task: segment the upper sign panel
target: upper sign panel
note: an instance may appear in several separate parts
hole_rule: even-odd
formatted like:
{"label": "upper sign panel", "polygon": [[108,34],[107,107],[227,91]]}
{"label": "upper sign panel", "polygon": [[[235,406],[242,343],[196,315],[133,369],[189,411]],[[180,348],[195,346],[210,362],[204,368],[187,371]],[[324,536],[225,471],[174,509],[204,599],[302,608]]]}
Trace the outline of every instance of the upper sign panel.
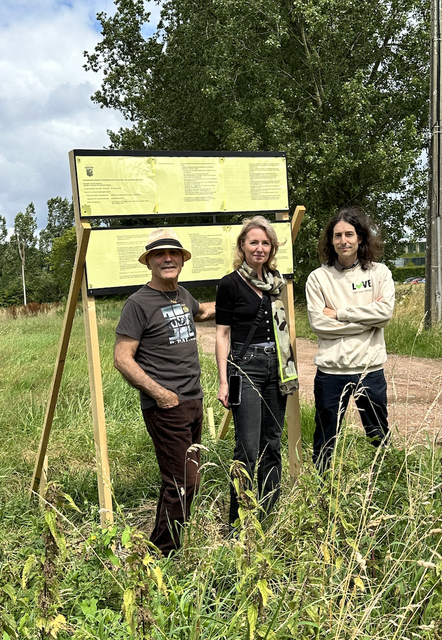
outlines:
{"label": "upper sign panel", "polygon": [[95,151],[73,150],[73,155],[79,199],[81,217],[122,217],[127,216],[246,212],[289,211],[286,161],[285,154],[250,154],[200,155],[184,153],[154,153],[135,152]]}

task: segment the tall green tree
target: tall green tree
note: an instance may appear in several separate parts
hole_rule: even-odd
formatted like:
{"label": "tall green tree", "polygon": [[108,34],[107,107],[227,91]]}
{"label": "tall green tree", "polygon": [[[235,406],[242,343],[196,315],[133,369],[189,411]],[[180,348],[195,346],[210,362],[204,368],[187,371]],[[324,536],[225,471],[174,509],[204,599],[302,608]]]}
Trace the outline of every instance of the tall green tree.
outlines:
{"label": "tall green tree", "polygon": [[6,221],[4,217],[0,215],[0,274],[1,272],[4,252],[7,244],[7,234],[8,236]]}
{"label": "tall green tree", "polygon": [[51,274],[56,284],[62,295],[67,296],[69,291],[75,259],[77,246],[76,232],[75,227],[71,227],[70,229],[66,230],[62,236],[54,239],[51,253],[49,259]]}
{"label": "tall green tree", "polygon": [[37,239],[36,235],[37,225],[35,207],[32,201],[27,207],[24,214],[21,212],[17,214],[14,220],[14,234],[12,240],[16,242],[21,264],[21,269],[23,292],[23,304],[27,305],[26,285],[25,270],[26,260],[29,252],[36,247]]}
{"label": "tall green tree", "polygon": [[209,0],[167,0],[163,3],[162,18],[155,36],[145,39],[142,32],[149,17],[143,0],[116,0],[116,15],[98,14],[102,27],[102,39],[91,54],[86,53],[88,70],[105,72],[101,88],[92,99],[101,106],[120,110],[132,125],[109,134],[114,148],[197,150],[287,151],[291,204],[306,204],[307,214],[295,247],[300,282],[316,262],[316,241],[326,219],[340,207],[352,204],[365,205],[383,225],[389,258],[398,253],[407,226],[423,230],[425,201],[425,175],[422,163],[428,121],[429,7],[428,0]]}
{"label": "tall green tree", "polygon": [[36,234],[37,228],[35,209],[33,202],[27,207],[25,213],[20,212],[16,217],[14,223],[14,232],[9,239],[5,219],[0,215],[0,306],[20,305],[29,301],[42,302],[55,302],[61,300],[68,294],[76,248],[75,228],[73,228],[73,205],[66,199],[58,196],[48,200],[48,220],[46,228],[41,232],[39,240]]}
{"label": "tall green tree", "polygon": [[20,275],[20,262],[17,245],[14,235],[8,240],[8,234],[5,217],[0,216],[0,306],[7,306],[18,303],[22,301],[22,285]]}
{"label": "tall green tree", "polygon": [[4,217],[0,215],[0,282],[1,282],[6,262],[6,258],[8,246],[7,236],[8,236],[6,221]]}
{"label": "tall green tree", "polygon": [[47,226],[40,232],[39,241],[40,250],[46,255],[50,253],[55,239],[60,237],[69,229],[74,225],[74,216],[73,203],[66,198],[61,198],[60,195],[47,200],[48,213],[47,218]]}
{"label": "tall green tree", "polygon": [[0,214],[0,246],[2,246],[5,244],[7,237],[7,232],[6,219],[2,216]]}

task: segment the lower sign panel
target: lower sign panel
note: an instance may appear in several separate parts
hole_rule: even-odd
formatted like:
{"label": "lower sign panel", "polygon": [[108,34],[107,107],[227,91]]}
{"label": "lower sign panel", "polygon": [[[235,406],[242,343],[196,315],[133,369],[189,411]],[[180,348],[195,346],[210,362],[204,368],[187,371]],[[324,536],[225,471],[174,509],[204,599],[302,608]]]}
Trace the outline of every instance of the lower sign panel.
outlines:
{"label": "lower sign panel", "polygon": [[[92,230],[86,259],[87,287],[90,295],[103,295],[142,286],[150,279],[148,269],[137,260],[143,252],[151,229],[156,227],[120,228],[100,228]],[[233,256],[237,238],[242,227],[242,224],[222,225],[182,226],[173,228],[177,234],[184,248],[191,252],[192,258],[184,264],[179,281],[192,285],[215,283],[233,270]],[[277,257],[279,271],[286,276],[293,275],[293,265],[290,221],[272,222],[280,242],[284,243],[279,249]]]}

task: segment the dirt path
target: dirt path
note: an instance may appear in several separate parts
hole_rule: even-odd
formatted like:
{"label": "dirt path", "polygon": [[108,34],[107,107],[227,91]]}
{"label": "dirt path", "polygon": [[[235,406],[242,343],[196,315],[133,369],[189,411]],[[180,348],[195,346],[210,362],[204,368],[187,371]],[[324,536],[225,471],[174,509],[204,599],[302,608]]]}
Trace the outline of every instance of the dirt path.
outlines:
{"label": "dirt path", "polygon": [[[412,441],[423,441],[426,437],[435,438],[442,442],[442,362],[438,360],[390,355],[384,368],[388,384],[389,412],[390,425]],[[313,360],[316,350],[316,343],[305,339],[297,339],[297,352],[301,397],[310,403],[313,403],[313,382],[316,369]],[[215,329],[213,323],[205,323],[197,327],[199,340],[205,353],[214,354],[215,344]],[[349,408],[356,422],[359,422],[359,417],[352,403]]]}

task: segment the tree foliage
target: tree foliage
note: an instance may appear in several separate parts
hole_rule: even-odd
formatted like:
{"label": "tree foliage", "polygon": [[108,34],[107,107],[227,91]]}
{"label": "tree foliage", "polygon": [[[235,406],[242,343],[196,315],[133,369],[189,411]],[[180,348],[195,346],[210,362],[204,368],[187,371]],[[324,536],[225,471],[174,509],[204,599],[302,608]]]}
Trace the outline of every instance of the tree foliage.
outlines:
{"label": "tree foliage", "polygon": [[19,212],[14,219],[14,238],[17,243],[17,246],[21,245],[25,250],[30,249],[35,247],[37,242],[37,235],[36,237],[37,225],[35,207],[32,201],[26,208],[25,213]]}
{"label": "tree foliage", "polygon": [[[0,215],[0,306],[21,305],[25,302],[53,302],[61,300],[68,294],[76,248],[75,230],[72,226],[73,222],[72,206],[66,198],[55,197],[48,200],[48,224],[40,233],[39,249],[37,245],[38,239],[35,206],[30,202],[24,213],[20,212],[15,216],[13,233],[8,240],[6,220]],[[25,276],[26,292],[23,288],[23,271]]]}
{"label": "tree foliage", "polygon": [[23,296],[23,303],[27,305],[26,284],[26,261],[28,254],[35,248],[37,239],[35,234],[37,227],[35,208],[34,204],[31,202],[26,209],[25,214],[21,212],[16,215],[14,222],[14,230],[13,241],[15,240],[21,264]]}
{"label": "tree foliage", "polygon": [[49,261],[52,275],[58,287],[66,294],[69,290],[75,259],[77,243],[75,227],[71,227],[60,237],[54,239]]}
{"label": "tree foliage", "polygon": [[143,0],[116,0],[116,15],[98,14],[102,27],[102,39],[92,53],[86,53],[88,69],[105,73],[101,88],[92,99],[101,106],[120,110],[132,126],[109,133],[113,146],[120,149],[287,151],[291,205],[306,204],[307,213],[295,250],[300,274],[316,264],[316,240],[326,220],[337,208],[354,203],[366,206],[383,224],[389,258],[398,253],[405,225],[423,231],[425,190],[422,157],[426,144],[425,133],[428,121],[429,7],[428,0],[211,0],[167,0],[163,3],[162,18],[154,37],[143,38],[143,29],[149,18]]}
{"label": "tree foliage", "polygon": [[7,242],[7,234],[8,236],[6,221],[4,217],[0,215],[0,279],[4,268],[5,259],[7,248],[8,243]]}
{"label": "tree foliage", "polygon": [[40,232],[39,241],[40,249],[46,254],[50,253],[55,238],[59,238],[69,229],[74,225],[74,216],[73,203],[66,198],[62,198],[59,196],[51,198],[47,202],[48,210],[47,223],[46,227]]}
{"label": "tree foliage", "polygon": [[2,216],[0,214],[0,248],[1,246],[2,248],[6,241],[7,237],[7,232],[6,219]]}

